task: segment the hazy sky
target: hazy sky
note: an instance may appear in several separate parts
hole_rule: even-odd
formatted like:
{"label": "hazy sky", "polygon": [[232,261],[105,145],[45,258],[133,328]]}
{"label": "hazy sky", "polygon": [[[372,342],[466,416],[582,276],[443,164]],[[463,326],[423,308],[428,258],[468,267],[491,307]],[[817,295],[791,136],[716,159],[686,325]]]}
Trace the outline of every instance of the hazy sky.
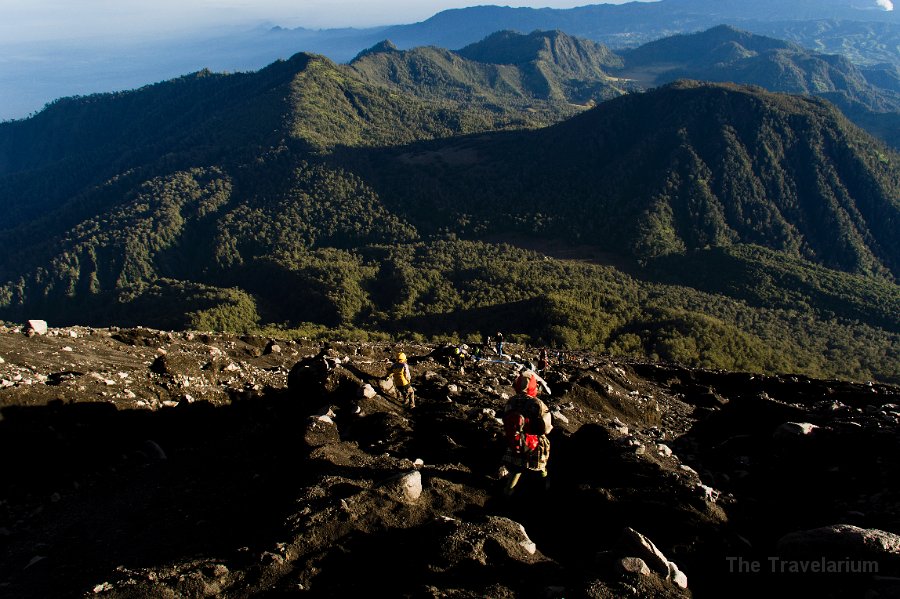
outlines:
{"label": "hazy sky", "polygon": [[[588,0],[545,0],[513,2],[503,2],[452,0],[0,0],[0,43],[33,40],[96,38],[114,36],[132,36],[176,34],[188,30],[212,26],[239,25],[264,22],[291,27],[327,28],[348,26],[359,27],[418,22],[444,9],[490,4],[518,6],[563,8],[602,3]],[[627,0],[605,0],[611,4],[620,4]]]}

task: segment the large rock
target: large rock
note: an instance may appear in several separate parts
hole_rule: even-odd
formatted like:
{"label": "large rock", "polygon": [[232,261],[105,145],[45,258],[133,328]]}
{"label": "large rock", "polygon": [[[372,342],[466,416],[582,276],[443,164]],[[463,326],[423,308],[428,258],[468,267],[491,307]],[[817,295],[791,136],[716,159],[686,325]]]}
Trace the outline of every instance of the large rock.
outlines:
{"label": "large rock", "polygon": [[382,482],[379,486],[386,493],[401,502],[409,504],[413,504],[418,501],[423,491],[422,480],[420,472],[416,470],[406,473],[400,474]]}
{"label": "large rock", "polygon": [[496,516],[488,516],[484,522],[463,522],[449,519],[445,524],[447,531],[438,541],[440,556],[432,567],[441,570],[445,565],[451,568],[466,563],[476,563],[482,566],[503,567],[517,562],[532,563],[545,560],[529,537],[523,525],[508,518]]}
{"label": "large rock", "polygon": [[675,563],[676,562],[668,561],[669,572],[666,579],[682,589],[688,589],[688,581],[687,577],[678,567]]}
{"label": "large rock", "polygon": [[335,403],[351,402],[357,399],[359,390],[363,385],[362,380],[342,365],[341,358],[331,350],[327,350],[314,357],[301,360],[292,367],[288,375],[288,389],[293,396],[308,402],[311,408],[320,405],[324,401]]}
{"label": "large rock", "polygon": [[201,375],[201,364],[195,355],[179,352],[177,353],[168,353],[157,356],[149,368],[153,372],[162,375],[166,375],[174,377],[179,376],[195,377]]}
{"label": "large rock", "polygon": [[666,577],[669,573],[669,560],[655,545],[649,538],[637,531],[627,526],[623,533],[623,544],[628,554],[640,557],[654,572]]}
{"label": "large rock", "polygon": [[642,559],[650,569],[668,581],[683,589],[687,588],[687,577],[676,564],[667,558],[648,537],[627,526],[623,534],[623,544],[630,555],[635,555]]}
{"label": "large rock", "polygon": [[882,571],[890,565],[896,568],[900,567],[900,535],[876,529],[866,529],[846,524],[838,524],[819,528],[795,532],[785,535],[778,541],[777,550],[781,558],[808,559],[822,559],[843,560],[847,559],[872,560],[879,562]]}
{"label": "large rock", "polygon": [[616,565],[617,570],[621,573],[626,574],[642,576],[651,576],[651,570],[641,558],[635,557],[625,557],[618,561]]}
{"label": "large rock", "polygon": [[392,377],[387,377],[385,378],[379,379],[378,384],[382,392],[386,394],[390,392],[394,389],[394,385]]}
{"label": "large rock", "polygon": [[46,321],[42,320],[28,320],[24,328],[25,332],[28,336],[39,335],[46,335],[48,331],[48,325]]}

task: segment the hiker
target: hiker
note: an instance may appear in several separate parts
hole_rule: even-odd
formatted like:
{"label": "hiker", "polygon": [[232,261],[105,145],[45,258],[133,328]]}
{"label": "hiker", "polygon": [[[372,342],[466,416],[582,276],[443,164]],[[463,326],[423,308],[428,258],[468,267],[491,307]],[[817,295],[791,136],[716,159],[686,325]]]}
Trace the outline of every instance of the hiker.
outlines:
{"label": "hiker", "polygon": [[542,348],[539,354],[538,361],[538,371],[541,375],[545,374],[549,366],[549,356],[548,352],[546,348]]}
{"label": "hiker", "polygon": [[411,385],[411,373],[407,362],[407,358],[404,352],[399,352],[396,357],[396,361],[391,364],[390,373],[393,379],[394,385],[399,397],[402,401],[403,406],[407,406],[411,409],[415,409],[415,404],[414,389]]}
{"label": "hiker", "polygon": [[496,345],[496,352],[499,356],[503,357],[503,336],[501,332],[497,332],[494,338]]}
{"label": "hiker", "polygon": [[518,375],[513,384],[514,390],[519,394],[523,394],[536,398],[541,389],[548,395],[550,395],[550,388],[544,379],[535,372],[534,364],[530,363],[520,365]]}
{"label": "hiker", "polygon": [[449,367],[454,367],[464,375],[464,366],[465,360],[469,357],[468,350],[468,345],[463,344],[461,345],[450,345],[433,350],[429,356],[439,362],[445,363]]}
{"label": "hiker", "polygon": [[[544,479],[548,476],[547,465],[550,454],[550,443],[547,436],[552,429],[551,416],[545,403],[537,398],[536,388],[533,396],[525,392],[519,392],[508,401],[504,409],[503,421],[507,447],[503,460],[510,472],[503,492],[507,497],[512,494],[523,473],[530,473]],[[536,377],[536,373],[530,372]]]}
{"label": "hiker", "polygon": [[457,368],[460,374],[464,374],[465,372],[464,368],[465,362],[470,356],[469,351],[469,346],[466,344],[462,344],[455,348],[453,359],[454,366]]}

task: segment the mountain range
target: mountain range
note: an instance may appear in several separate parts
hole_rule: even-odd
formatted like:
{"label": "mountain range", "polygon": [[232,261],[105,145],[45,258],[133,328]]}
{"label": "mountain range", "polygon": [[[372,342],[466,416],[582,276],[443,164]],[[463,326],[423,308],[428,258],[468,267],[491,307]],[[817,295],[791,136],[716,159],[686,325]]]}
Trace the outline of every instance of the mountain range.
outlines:
{"label": "mountain range", "polygon": [[[770,93],[758,87],[679,81],[642,94],[624,73],[651,66],[654,47],[619,57],[602,46],[556,32],[521,35],[501,31],[456,53],[433,47],[402,51],[388,43],[377,44],[345,66],[305,53],[255,72],[227,75],[202,72],[130,92],[61,100],[31,119],[0,125],[0,206],[8,216],[0,228],[0,244],[9,249],[0,260],[0,318],[14,320],[42,315],[51,321],[244,331],[273,327],[299,335],[406,336],[475,339],[499,327],[512,337],[546,345],[591,347],[617,355],[639,355],[709,367],[897,380],[900,372],[900,247],[894,234],[900,219],[898,155],[850,123],[832,104],[819,99]],[[716,55],[751,61],[770,51],[793,55],[804,51],[727,29],[705,34],[727,38]],[[711,58],[679,63],[678,68],[706,69]]]}
{"label": "mountain range", "polygon": [[382,40],[391,39],[402,49],[432,45],[457,50],[502,29],[526,33],[536,30],[559,30],[622,50],[677,33],[691,33],[726,23],[762,35],[789,40],[814,51],[845,55],[859,65],[899,64],[897,49],[900,33],[896,11],[882,9],[887,5],[870,0],[755,2],[751,4],[736,2],[665,0],[656,2],[633,2],[621,5],[601,4],[563,10],[514,8],[490,6],[444,11],[420,23],[363,29],[316,30],[307,28],[257,27],[216,36],[203,32],[184,37],[135,41],[133,46],[119,44],[107,46],[96,40],[88,49],[65,42],[11,45],[1,45],[8,60],[0,62],[0,81],[5,86],[1,118],[21,118],[59,97],[134,88],[207,68],[214,71],[254,71],[300,51],[320,53],[342,63]]}

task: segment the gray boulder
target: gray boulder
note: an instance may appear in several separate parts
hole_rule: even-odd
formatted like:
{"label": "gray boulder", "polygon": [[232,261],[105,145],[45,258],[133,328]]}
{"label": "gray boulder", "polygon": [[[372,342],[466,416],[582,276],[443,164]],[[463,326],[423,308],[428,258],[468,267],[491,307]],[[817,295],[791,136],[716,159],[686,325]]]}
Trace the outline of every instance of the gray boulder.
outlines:
{"label": "gray boulder", "polygon": [[40,335],[46,335],[48,331],[48,326],[46,321],[42,320],[28,320],[24,328],[25,333],[29,336]]}
{"label": "gray boulder", "polygon": [[627,526],[623,534],[623,542],[626,552],[630,555],[639,557],[651,570],[670,582],[683,589],[688,589],[687,577],[676,564],[667,558],[648,537]]}
{"label": "gray boulder", "polygon": [[812,435],[820,428],[816,425],[806,422],[785,422],[774,431],[774,437],[780,439],[793,439],[800,438]]}
{"label": "gray boulder", "polygon": [[651,571],[647,564],[641,558],[635,557],[625,557],[618,561],[616,565],[617,570],[621,573],[628,575],[647,576],[651,576]]}
{"label": "gray boulder", "polygon": [[382,482],[379,486],[382,490],[392,497],[403,503],[410,504],[415,504],[419,499],[423,491],[422,477],[418,469],[413,471],[400,474]]}
{"label": "gray boulder", "polygon": [[323,400],[332,403],[350,402],[356,400],[358,391],[363,385],[362,380],[352,372],[343,366],[341,359],[333,350],[323,350],[317,356],[301,360],[292,367],[288,374],[288,388],[291,394],[304,402],[308,402],[311,407],[320,405]]}
{"label": "gray boulder", "polygon": [[639,557],[655,572],[663,576],[667,576],[669,572],[668,559],[655,545],[649,538],[637,531],[629,527],[626,527],[623,534],[623,544],[627,553]]}
{"label": "gray boulder", "polygon": [[777,550],[780,557],[799,559],[829,559],[840,560],[853,559],[878,561],[882,571],[889,566],[900,567],[900,535],[876,529],[866,529],[846,524],[837,524],[824,527],[790,533],[782,537],[777,544]]}

